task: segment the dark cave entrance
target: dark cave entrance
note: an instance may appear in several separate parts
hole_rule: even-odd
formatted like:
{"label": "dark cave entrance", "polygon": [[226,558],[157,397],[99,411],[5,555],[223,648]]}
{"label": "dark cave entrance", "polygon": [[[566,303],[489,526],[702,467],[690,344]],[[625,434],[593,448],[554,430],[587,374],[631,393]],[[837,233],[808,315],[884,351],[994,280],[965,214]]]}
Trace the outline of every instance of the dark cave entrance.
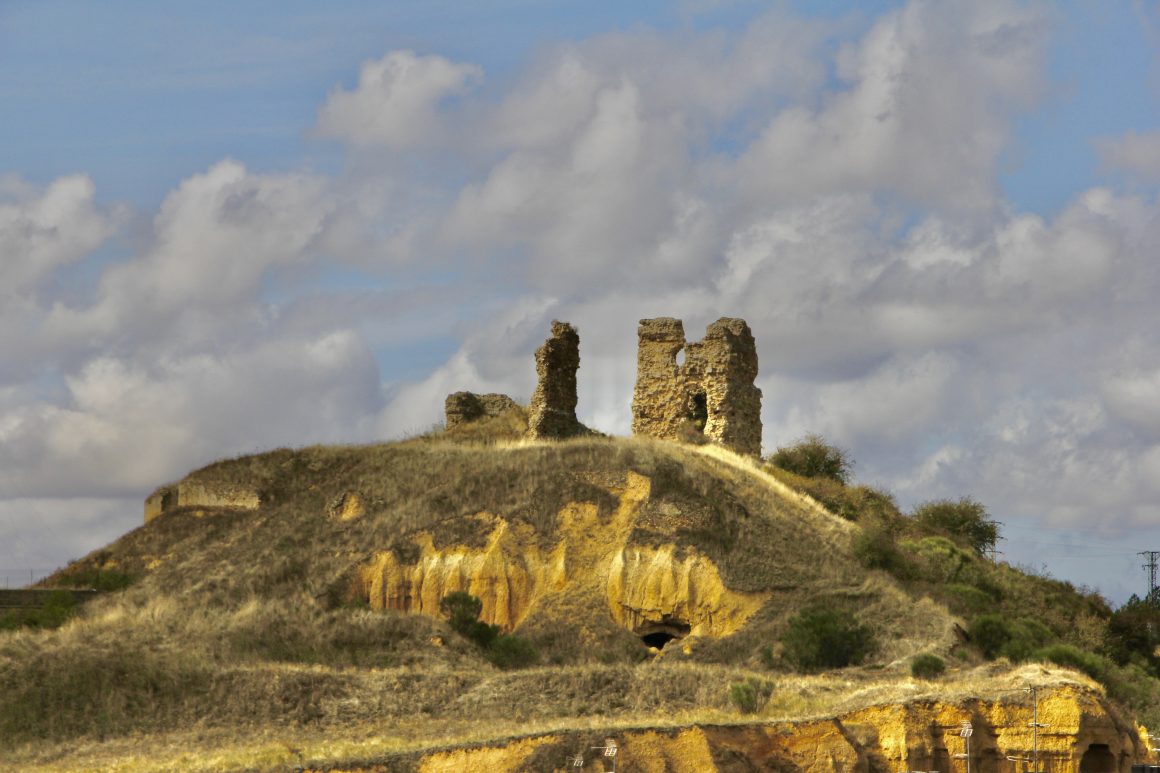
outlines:
{"label": "dark cave entrance", "polygon": [[690,419],[696,430],[703,433],[705,430],[708,418],[706,393],[701,392],[692,394],[692,409]]}
{"label": "dark cave entrance", "polygon": [[648,623],[638,628],[636,632],[647,646],[661,650],[671,641],[681,639],[689,633],[690,629],[689,624],[676,620],[667,619],[659,623]]}
{"label": "dark cave entrance", "polygon": [[1082,756],[1080,764],[1080,773],[1116,773],[1118,767],[1116,759],[1106,744],[1091,744]]}

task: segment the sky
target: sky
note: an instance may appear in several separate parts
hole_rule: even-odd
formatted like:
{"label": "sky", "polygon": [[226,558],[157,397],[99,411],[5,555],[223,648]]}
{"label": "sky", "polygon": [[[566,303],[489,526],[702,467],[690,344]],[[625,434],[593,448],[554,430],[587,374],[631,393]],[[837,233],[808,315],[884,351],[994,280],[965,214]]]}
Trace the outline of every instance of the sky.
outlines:
{"label": "sky", "polygon": [[444,395],[461,389],[504,392],[525,401],[535,385],[533,353],[556,318],[574,323],[582,336],[578,415],[589,426],[628,435],[638,319],[681,317],[691,341],[719,316],[746,318],[758,342],[766,453],[813,432],[850,451],[857,482],[889,489],[905,510],[932,499],[974,497],[1002,524],[1001,560],[1099,591],[1115,605],[1148,590],[1137,551],[1160,549],[1160,6],[1158,2],[794,2],[539,0],[314,3],[297,0],[182,4],[0,0],[0,583],[22,585],[140,525],[144,496],[211,460],[282,446],[373,442],[425,431],[441,420]]}

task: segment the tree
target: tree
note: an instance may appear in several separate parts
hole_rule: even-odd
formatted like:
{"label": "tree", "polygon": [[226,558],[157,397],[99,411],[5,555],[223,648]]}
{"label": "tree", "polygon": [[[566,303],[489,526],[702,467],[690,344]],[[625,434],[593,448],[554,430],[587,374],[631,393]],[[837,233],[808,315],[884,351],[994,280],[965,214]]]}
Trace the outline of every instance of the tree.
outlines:
{"label": "tree", "polygon": [[941,531],[961,540],[978,555],[984,555],[988,550],[993,549],[999,536],[999,522],[992,520],[983,504],[970,497],[963,497],[956,501],[945,499],[929,501],[918,506],[913,513],[913,518],[921,525]]}
{"label": "tree", "polygon": [[775,453],[768,458],[769,462],[782,469],[804,477],[819,477],[832,479],[842,484],[847,484],[851,477],[854,464],[847,451],[826,443],[822,437],[816,434],[808,434],[789,447],[779,447]]}

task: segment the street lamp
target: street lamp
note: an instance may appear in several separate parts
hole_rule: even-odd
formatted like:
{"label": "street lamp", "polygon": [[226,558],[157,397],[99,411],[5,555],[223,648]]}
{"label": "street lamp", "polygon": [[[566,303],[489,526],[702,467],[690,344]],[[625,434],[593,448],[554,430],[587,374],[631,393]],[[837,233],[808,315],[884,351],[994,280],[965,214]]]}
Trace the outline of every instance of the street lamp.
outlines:
{"label": "street lamp", "polygon": [[970,773],[970,739],[973,733],[973,726],[969,720],[965,720],[961,723],[960,732],[960,737],[964,739],[966,751],[964,754],[959,754],[953,755],[957,759],[966,759],[966,773]]}

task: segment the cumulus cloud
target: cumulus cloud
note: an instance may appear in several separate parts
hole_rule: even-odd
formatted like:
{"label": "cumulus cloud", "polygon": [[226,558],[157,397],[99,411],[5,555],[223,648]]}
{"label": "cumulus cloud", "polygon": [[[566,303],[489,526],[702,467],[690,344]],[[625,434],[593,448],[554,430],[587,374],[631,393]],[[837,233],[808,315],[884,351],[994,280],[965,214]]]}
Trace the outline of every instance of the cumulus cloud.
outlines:
{"label": "cumulus cloud", "polygon": [[103,208],[95,202],[95,187],[89,176],[78,174],[57,179],[41,190],[12,175],[0,177],[0,255],[0,293],[15,294],[27,289],[59,269],[81,260],[112,236],[124,214],[123,210]]}
{"label": "cumulus cloud", "polygon": [[56,306],[47,323],[51,335],[64,339],[81,336],[127,334],[146,336],[173,333],[172,324],[179,319],[186,327],[181,335],[197,335],[203,327],[216,328],[239,310],[239,305],[252,300],[269,271],[314,259],[335,208],[323,179],[299,174],[256,175],[248,172],[243,165],[227,159],[188,179],[167,196],[154,220],[152,244],[146,253],[115,265],[101,275],[95,304],[87,307]]}
{"label": "cumulus cloud", "polygon": [[779,112],[729,173],[742,176],[749,194],[789,201],[816,192],[872,190],[894,192],[922,205],[974,210],[995,205],[995,165],[1009,139],[1011,115],[1035,102],[1043,87],[1039,65],[1047,39],[1047,22],[1042,12],[1018,3],[943,4],[914,2],[884,17],[860,40],[846,46],[837,61],[837,74],[848,87],[826,95],[820,106],[798,105]]}
{"label": "cumulus cloud", "polygon": [[219,456],[301,442],[306,439],[348,441],[374,437],[369,421],[381,407],[378,366],[358,336],[348,331],[307,339],[273,339],[220,355],[205,352],[144,363],[107,356],[93,359],[66,379],[66,397],[58,402],[30,402],[0,412],[0,497],[122,494],[151,488],[188,469]]}
{"label": "cumulus cloud", "polygon": [[482,70],[476,65],[455,63],[441,56],[421,56],[405,50],[390,53],[378,60],[368,61],[362,65],[357,86],[352,90],[336,87],[319,110],[314,133],[321,137],[338,139],[359,147],[383,147],[396,151],[431,143],[443,128],[439,113],[440,104],[449,97],[463,94],[482,79]]}

